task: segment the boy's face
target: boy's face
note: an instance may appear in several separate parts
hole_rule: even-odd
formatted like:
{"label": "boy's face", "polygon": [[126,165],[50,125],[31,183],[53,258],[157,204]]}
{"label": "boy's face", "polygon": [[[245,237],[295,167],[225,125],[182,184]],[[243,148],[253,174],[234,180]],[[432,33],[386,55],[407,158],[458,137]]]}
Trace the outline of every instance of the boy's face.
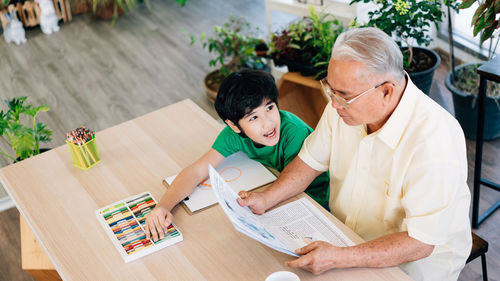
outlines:
{"label": "boy's face", "polygon": [[280,125],[281,123],[279,111],[277,106],[273,101],[265,100],[261,105],[244,116],[239,121],[239,127],[229,120],[225,121],[236,133],[240,133],[241,129],[250,139],[259,144],[266,146],[273,146],[278,143],[280,135]]}

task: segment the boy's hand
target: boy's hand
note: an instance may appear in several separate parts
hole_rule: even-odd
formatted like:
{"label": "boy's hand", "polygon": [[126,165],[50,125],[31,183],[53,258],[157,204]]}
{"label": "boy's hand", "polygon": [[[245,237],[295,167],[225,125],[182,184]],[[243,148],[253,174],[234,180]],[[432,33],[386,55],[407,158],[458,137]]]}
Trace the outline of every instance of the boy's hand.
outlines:
{"label": "boy's hand", "polygon": [[150,239],[152,237],[155,242],[159,239],[163,239],[168,227],[171,223],[173,219],[171,212],[164,208],[156,206],[147,216],[146,220],[145,229],[147,239]]}
{"label": "boy's hand", "polygon": [[237,200],[241,207],[242,206],[248,206],[253,213],[260,215],[264,214],[267,209],[267,202],[263,192],[255,192],[241,191],[237,194],[241,197],[237,199]]}

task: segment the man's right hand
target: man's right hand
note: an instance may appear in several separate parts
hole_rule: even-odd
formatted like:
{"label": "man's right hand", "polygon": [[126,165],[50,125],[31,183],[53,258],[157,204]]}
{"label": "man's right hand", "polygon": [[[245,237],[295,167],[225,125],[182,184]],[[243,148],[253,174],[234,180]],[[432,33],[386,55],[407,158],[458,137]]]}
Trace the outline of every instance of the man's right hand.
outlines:
{"label": "man's right hand", "polygon": [[156,206],[147,216],[146,220],[145,229],[147,239],[150,239],[152,237],[153,241],[158,241],[158,239],[163,239],[168,227],[171,223],[173,219],[173,216],[170,211],[164,208]]}
{"label": "man's right hand", "polygon": [[260,192],[241,191],[237,194],[241,197],[237,199],[237,200],[241,207],[242,206],[248,206],[253,213],[260,215],[264,214],[267,209],[268,209],[267,204],[266,197],[265,199],[264,193]]}

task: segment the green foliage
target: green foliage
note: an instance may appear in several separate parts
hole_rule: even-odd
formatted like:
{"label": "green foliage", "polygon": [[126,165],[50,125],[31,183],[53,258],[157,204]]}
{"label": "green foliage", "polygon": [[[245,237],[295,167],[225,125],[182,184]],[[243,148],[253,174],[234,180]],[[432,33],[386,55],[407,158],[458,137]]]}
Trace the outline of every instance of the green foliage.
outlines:
{"label": "green foliage", "polygon": [[318,13],[311,4],[309,10],[310,15],[300,19],[291,23],[284,29],[271,35],[270,50],[274,57],[278,59],[283,58],[295,61],[302,64],[313,66],[317,70],[316,79],[325,75],[333,46],[336,39],[346,28],[333,16],[322,12]]}
{"label": "green foliage", "polygon": [[[473,31],[473,35],[476,36],[481,33],[480,40],[481,44],[485,41],[489,39],[493,39],[495,30],[499,29],[500,25],[499,15],[500,13],[500,1],[490,0],[480,1],[482,0],[465,0],[460,4],[459,9],[465,9],[470,7],[477,2],[479,6],[476,10],[473,16],[471,24],[474,28]],[[490,55],[491,53],[491,47],[490,49]]]}
{"label": "green foliage", "polygon": [[[209,61],[209,66],[214,67],[218,67],[221,75],[225,77],[231,73],[239,70],[245,67],[253,67],[264,64],[257,56],[255,52],[255,47],[262,41],[253,35],[257,33],[258,29],[253,30],[249,22],[241,18],[233,16],[221,26],[214,26],[214,33],[213,37],[207,37],[206,33],[202,33],[200,38],[203,48],[208,48],[209,53],[213,53],[217,56]],[[195,42],[194,36],[190,35],[190,43],[192,46]]]}
{"label": "green foliage", "polygon": [[[412,45],[416,44],[427,46],[433,41],[429,34],[431,25],[434,24],[437,30],[445,14],[442,10],[442,3],[438,0],[352,0],[350,4],[361,2],[375,4],[378,8],[368,13],[369,19],[368,26],[373,26],[382,30],[390,36],[393,36],[400,47],[407,46],[409,52],[406,56],[406,61],[405,66],[408,66],[412,60]],[[445,0],[444,4],[449,6],[455,10],[457,7],[457,0]]]}
{"label": "green foliage", "polygon": [[25,104],[27,97],[23,96],[4,101],[8,108],[7,111],[0,110],[0,139],[12,149],[15,156],[12,156],[0,148],[0,154],[5,156],[14,161],[18,158],[22,160],[30,157],[39,154],[39,142],[47,143],[51,140],[52,131],[46,128],[45,124],[36,121],[37,115],[41,112],[49,111],[51,109],[46,105],[36,106]]}
{"label": "green foliage", "polygon": [[[477,97],[479,89],[480,77],[477,71],[478,67],[482,64],[471,64],[458,68],[456,72],[457,80],[453,82],[453,86],[468,94],[472,95]],[[492,81],[487,81],[486,94],[489,97],[493,98],[499,107],[500,109],[500,105],[498,102],[500,98],[500,83],[496,83]]]}

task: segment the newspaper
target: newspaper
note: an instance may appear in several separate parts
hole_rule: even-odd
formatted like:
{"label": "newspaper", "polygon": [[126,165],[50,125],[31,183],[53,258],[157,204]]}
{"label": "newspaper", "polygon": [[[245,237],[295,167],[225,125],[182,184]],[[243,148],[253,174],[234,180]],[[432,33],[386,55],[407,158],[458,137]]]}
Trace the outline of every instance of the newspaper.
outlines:
{"label": "newspaper", "polygon": [[265,245],[280,252],[294,256],[299,256],[293,251],[306,245],[305,239],[312,241],[322,240],[336,246],[342,247],[354,245],[354,243],[310,202],[307,198],[303,198],[279,207],[262,215],[256,215],[247,207],[240,206],[237,201],[238,196],[228,185],[212,166],[209,165],[209,174],[213,189],[219,203],[236,230]]}

